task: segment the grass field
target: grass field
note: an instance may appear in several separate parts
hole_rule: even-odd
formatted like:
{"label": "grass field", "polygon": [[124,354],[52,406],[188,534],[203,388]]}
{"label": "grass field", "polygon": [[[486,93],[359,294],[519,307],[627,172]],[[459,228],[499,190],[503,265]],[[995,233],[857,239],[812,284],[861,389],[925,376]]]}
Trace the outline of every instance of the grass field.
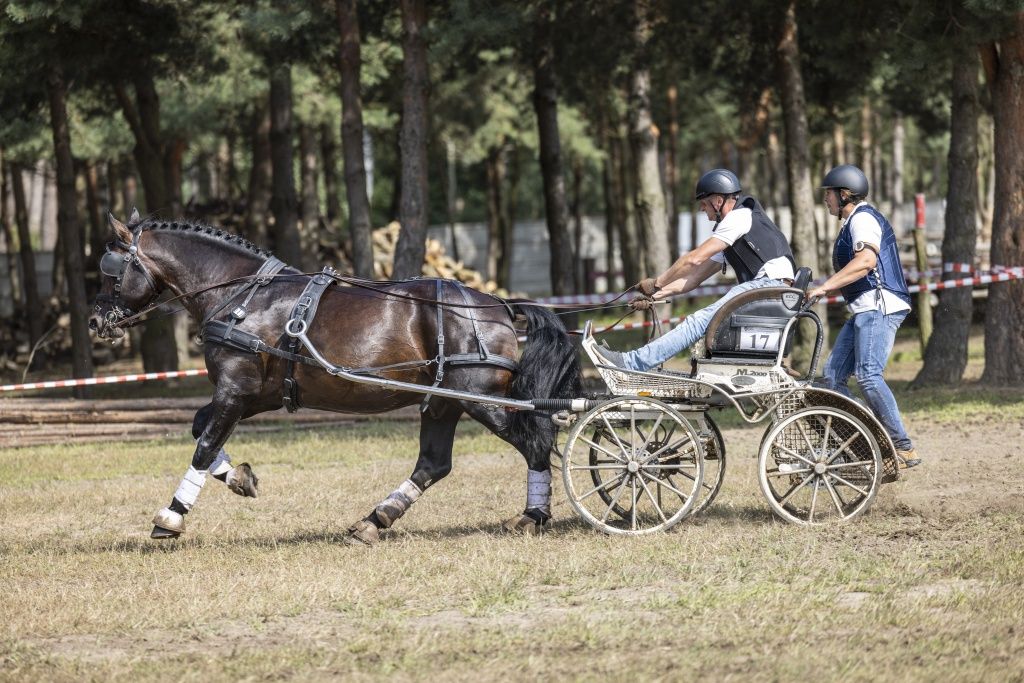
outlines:
{"label": "grass field", "polygon": [[524,462],[514,451],[469,422],[459,428],[453,474],[429,491],[377,547],[352,547],[342,543],[343,530],[410,473],[416,446],[415,424],[379,422],[348,429],[238,437],[228,444],[235,461],[250,460],[263,480],[260,499],[240,499],[215,481],[207,485],[181,540],[160,543],[148,538],[152,513],[168,502],[192,453],[190,438],[153,442],[15,449],[0,453],[0,680],[443,680],[561,679],[586,680],[680,680],[703,676],[713,680],[1023,680],[1024,660],[1024,391],[954,390],[904,391],[920,362],[907,344],[890,374],[925,464],[882,489],[869,514],[847,526],[804,529],[775,522],[757,488],[754,456],[763,427],[745,428],[724,419],[729,465],[724,491],[706,514],[665,534],[638,538],[607,537],[576,520],[555,476],[555,524],[542,538],[499,535],[498,522],[521,510],[525,497]]}

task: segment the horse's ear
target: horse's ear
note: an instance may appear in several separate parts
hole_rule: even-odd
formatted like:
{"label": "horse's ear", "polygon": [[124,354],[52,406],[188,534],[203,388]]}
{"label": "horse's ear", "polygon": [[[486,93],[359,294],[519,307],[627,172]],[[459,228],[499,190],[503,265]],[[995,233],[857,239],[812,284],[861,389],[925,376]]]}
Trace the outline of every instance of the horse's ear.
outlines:
{"label": "horse's ear", "polygon": [[114,216],[112,213],[108,213],[108,221],[114,233],[116,239],[121,242],[129,244],[132,242],[132,231]]}
{"label": "horse's ear", "polygon": [[129,217],[128,224],[130,226],[136,226],[141,221],[141,217],[136,207],[133,207]]}

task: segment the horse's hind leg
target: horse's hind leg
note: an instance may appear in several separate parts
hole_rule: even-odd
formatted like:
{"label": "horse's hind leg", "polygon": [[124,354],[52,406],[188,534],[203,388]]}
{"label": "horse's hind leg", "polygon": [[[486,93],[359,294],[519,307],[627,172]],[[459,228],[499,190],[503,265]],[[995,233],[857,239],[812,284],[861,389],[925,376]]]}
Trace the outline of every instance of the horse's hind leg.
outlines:
{"label": "horse's hind leg", "polygon": [[214,401],[198,411],[193,423],[193,436],[198,440],[192,463],[186,472],[175,493],[169,506],[158,511],[153,520],[154,526],[150,537],[157,539],[175,538],[185,531],[184,517],[194,505],[209,473],[225,482],[234,492],[255,498],[258,493],[258,479],[247,462],[232,468],[229,457],[222,447],[243,413],[243,403],[237,398],[215,398]]}
{"label": "horse's hind leg", "polygon": [[391,527],[408,509],[426,489],[449,474],[452,468],[452,451],[455,431],[462,412],[453,404],[447,404],[437,418],[426,412],[421,418],[420,441],[420,453],[412,475],[388,496],[377,504],[369,514],[348,529],[349,538],[360,543],[371,544],[379,540],[379,530]]}

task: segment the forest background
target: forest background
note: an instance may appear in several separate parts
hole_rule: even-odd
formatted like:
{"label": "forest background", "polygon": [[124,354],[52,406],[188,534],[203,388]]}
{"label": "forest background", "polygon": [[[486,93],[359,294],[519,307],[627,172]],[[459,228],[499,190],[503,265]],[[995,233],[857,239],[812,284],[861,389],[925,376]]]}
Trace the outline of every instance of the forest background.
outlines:
{"label": "forest background", "polygon": [[[915,192],[946,198],[942,262],[1021,267],[1024,252],[1024,2],[1007,0],[958,0],[679,2],[647,0],[321,2],[172,0],[0,1],[0,239],[10,281],[11,315],[0,324],[0,361],[19,373],[37,345],[40,359],[69,360],[74,377],[89,377],[111,354],[88,333],[89,306],[99,286],[98,261],[110,236],[105,213],[125,218],[134,205],[147,215],[215,221],[308,271],[328,262],[359,276],[373,276],[372,229],[397,220],[401,226],[392,269],[394,279],[421,274],[427,225],[471,221],[488,223],[486,276],[507,286],[516,220],[544,217],[550,252],[550,292],[569,295],[584,288],[580,259],[583,215],[603,215],[609,251],[605,271],[622,273],[624,286],[664,270],[681,247],[672,220],[691,203],[693,182],[704,169],[729,166],[770,210],[788,206],[796,261],[826,275],[835,225],[815,216],[820,175],[837,163],[857,163],[872,178],[872,202],[893,213]],[[989,285],[985,324],[985,384],[1024,385],[1024,280]],[[963,377],[974,304],[970,287],[941,291],[918,385],[956,385]],[[56,187],[57,229],[51,298],[42,299],[34,262],[43,237],[30,215],[37,184],[47,180]],[[150,321],[130,345],[148,371],[178,368],[187,347],[170,317]]]}

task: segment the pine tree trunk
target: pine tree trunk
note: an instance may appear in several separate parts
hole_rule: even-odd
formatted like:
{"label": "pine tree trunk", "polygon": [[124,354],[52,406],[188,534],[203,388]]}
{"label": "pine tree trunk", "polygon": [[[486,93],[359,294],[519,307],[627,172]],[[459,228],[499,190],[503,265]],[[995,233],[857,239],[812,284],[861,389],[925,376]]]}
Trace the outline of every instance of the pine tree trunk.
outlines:
{"label": "pine tree trunk", "polygon": [[[952,100],[948,162],[949,185],[946,198],[945,221],[942,255],[944,263],[974,263],[977,235],[976,208],[977,196],[979,96],[978,75],[980,63],[976,47],[961,36],[956,49],[952,70]],[[939,304],[936,310],[933,330],[926,347],[923,366],[912,384],[916,387],[933,386],[954,386],[960,384],[968,359],[968,344],[972,314],[972,288],[966,287],[941,290]],[[942,280],[958,277],[953,273],[944,271]]]}
{"label": "pine tree trunk", "polygon": [[337,244],[343,244],[340,233],[340,228],[342,211],[339,194],[340,190],[337,172],[337,144],[334,130],[328,123],[322,123],[319,129],[323,182],[326,205],[326,225],[333,241]]}
{"label": "pine tree trunk", "polygon": [[540,162],[544,190],[546,219],[549,237],[551,290],[555,296],[574,294],[574,262],[571,239],[568,228],[565,184],[562,172],[562,155],[558,122],[558,94],[554,66],[554,45],[552,9],[542,5],[537,11],[534,28],[534,50],[533,57],[534,87],[533,102],[538,124]]}
{"label": "pine tree trunk", "polygon": [[187,148],[187,143],[183,138],[177,137],[169,141],[166,147],[164,162],[168,208],[168,215],[177,216],[182,213],[183,205],[182,197],[183,163],[184,154]]}
{"label": "pine tree trunk", "polygon": [[679,232],[679,198],[677,174],[679,129],[678,114],[678,91],[675,85],[671,85],[667,91],[669,123],[668,128],[669,133],[665,143],[666,160],[665,169],[665,180],[666,202],[668,209],[667,217],[668,239],[670,251],[669,261],[673,262],[680,255]]}
{"label": "pine tree trunk", "polygon": [[515,145],[509,145],[505,152],[507,169],[507,188],[502,208],[504,216],[503,221],[505,229],[501,237],[501,256],[498,263],[498,281],[499,285],[511,291],[511,270],[514,256],[515,230],[520,173],[519,150]]}
{"label": "pine tree trunk", "polygon": [[288,63],[272,66],[270,82],[270,116],[271,120],[270,139],[272,174],[271,210],[274,217],[274,225],[272,229],[273,247],[277,257],[290,265],[301,268],[303,261],[297,225],[298,221],[298,205],[294,175],[294,158],[292,136],[292,100],[291,67]]}
{"label": "pine tree trunk", "polygon": [[[86,296],[84,270],[84,257],[81,231],[78,221],[74,163],[72,155],[67,112],[67,93],[62,70],[58,65],[52,65],[47,76],[47,90],[56,167],[58,194],[58,226],[64,246],[63,266],[66,274],[72,345],[72,373],[75,378],[91,377],[93,373],[91,352],[92,346],[88,324],[90,309]],[[87,398],[93,393],[90,387],[76,387],[74,393],[77,398]]]}
{"label": "pine tree trunk", "polygon": [[486,277],[499,282],[503,287],[508,285],[500,282],[500,265],[503,259],[504,236],[509,230],[505,222],[507,215],[504,205],[504,188],[507,172],[504,145],[490,149],[486,158],[488,232]]}
{"label": "pine tree trunk", "polygon": [[[1024,266],[1024,13],[1017,13],[1009,23],[1012,33],[999,41],[994,77],[990,82],[995,129],[995,161],[996,171],[995,204],[991,245],[991,260],[993,265],[1012,267]],[[991,385],[1024,386],[1024,280],[1007,281],[989,285],[985,331],[985,369],[981,381]]]}
{"label": "pine tree trunk", "polygon": [[0,229],[4,238],[8,275],[11,291],[13,318],[23,320],[21,298],[21,283],[18,272],[16,243],[9,208],[10,185],[8,181],[10,166],[1,147],[0,150]]}
{"label": "pine tree trunk", "polygon": [[403,95],[401,145],[402,183],[399,220],[401,229],[394,256],[393,278],[398,280],[421,275],[424,260],[426,231],[428,220],[429,200],[427,144],[428,130],[428,97],[429,81],[426,44],[424,33],[427,20],[426,0],[401,0],[403,63]]}
{"label": "pine tree trunk", "polygon": [[[145,195],[147,212],[152,214],[167,210],[167,197],[160,118],[160,105],[152,75],[140,68],[134,79],[136,102],[132,101],[124,84],[119,83],[114,86],[125,119],[133,133],[135,144],[133,152],[137,169],[142,182]],[[178,369],[178,357],[171,318],[163,317],[147,322],[142,333],[140,346],[144,370],[150,372],[174,370]],[[126,209],[130,210],[134,205],[134,176],[127,176],[124,185],[126,196]]]}
{"label": "pine tree trunk", "polygon": [[18,237],[21,268],[25,298],[25,311],[28,321],[30,345],[34,345],[43,334],[43,312],[39,291],[37,274],[29,227],[29,220],[22,168],[19,163],[11,163],[11,188],[14,201],[15,221]]}
{"label": "pine tree trunk", "polygon": [[302,227],[301,240],[303,255],[303,269],[308,272],[317,271],[319,262],[320,215],[318,185],[318,173],[317,142],[314,129],[307,124],[301,124],[299,130],[301,166],[301,201]]}
{"label": "pine tree trunk", "polygon": [[98,170],[94,162],[85,162],[83,172],[86,190],[86,204],[88,216],[89,233],[86,242],[89,246],[89,257],[92,262],[96,262],[104,251],[107,234],[107,227],[101,216]]}
{"label": "pine tree trunk", "polygon": [[582,206],[582,196],[583,174],[582,162],[578,155],[574,155],[571,162],[572,174],[572,187],[570,203],[570,213],[572,221],[573,251],[577,256],[574,262],[574,284],[577,292],[584,292],[588,291],[584,282],[584,272],[582,260],[583,227]]}
{"label": "pine tree trunk", "polygon": [[[794,0],[790,0],[777,47],[777,66],[785,132],[785,150],[792,221],[791,246],[797,266],[809,266],[816,277],[821,275],[818,257],[814,207],[809,164],[809,139],[803,81],[801,73]],[[813,351],[814,335],[805,333],[809,327],[801,326],[793,354],[798,365],[808,363]],[[818,304],[814,309],[824,325],[824,342],[822,354],[826,353],[828,342],[828,328],[825,304]]]}
{"label": "pine tree trunk", "polygon": [[655,276],[665,271],[671,265],[666,206],[659,169],[657,145],[659,133],[652,120],[650,98],[650,75],[647,63],[652,18],[650,0],[634,0],[635,21],[634,38],[636,52],[631,76],[629,106],[630,135],[637,188],[636,197],[636,214],[644,249],[644,262],[648,276]]}
{"label": "pine tree trunk", "polygon": [[358,277],[373,278],[373,261],[370,206],[368,198],[363,143],[363,125],[360,86],[361,66],[360,31],[355,0],[337,0],[336,4],[341,42],[339,69],[341,84],[342,116],[341,129],[344,164],[344,175],[349,213],[348,230],[352,245],[352,260],[355,273]]}
{"label": "pine tree trunk", "polygon": [[617,207],[620,213],[618,222],[621,232],[619,236],[624,278],[624,288],[630,287],[643,278],[644,272],[640,237],[635,216],[634,187],[630,149],[625,137],[619,136],[612,141],[616,151],[615,160],[617,166],[618,186],[618,198]]}
{"label": "pine tree trunk", "polygon": [[250,140],[252,163],[249,177],[245,227],[246,236],[252,241],[260,245],[268,245],[268,220],[273,170],[270,149],[270,123],[269,108],[261,107],[254,115],[251,121]]}

